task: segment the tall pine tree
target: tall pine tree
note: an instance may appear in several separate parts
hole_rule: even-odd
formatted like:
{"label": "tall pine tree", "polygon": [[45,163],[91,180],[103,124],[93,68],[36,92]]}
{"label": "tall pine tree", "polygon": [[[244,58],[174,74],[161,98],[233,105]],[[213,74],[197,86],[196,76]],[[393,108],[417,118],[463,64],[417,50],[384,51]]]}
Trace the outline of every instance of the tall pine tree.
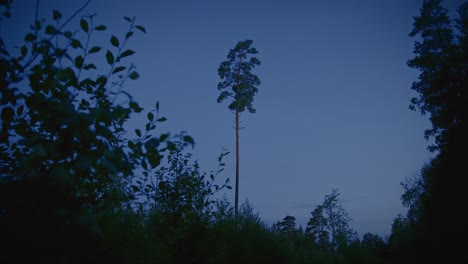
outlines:
{"label": "tall pine tree", "polygon": [[261,83],[259,78],[251,72],[255,66],[259,66],[261,62],[256,57],[251,56],[258,53],[255,47],[251,47],[253,40],[245,40],[237,43],[234,49],[231,49],[227,57],[227,61],[222,62],[218,70],[218,74],[222,81],[218,85],[218,90],[221,92],[217,100],[219,104],[226,99],[233,99],[227,108],[235,112],[236,146],[236,177],[235,200],[235,216],[238,220],[238,215],[239,177],[239,167],[240,163],[239,156],[239,140],[240,118],[240,114],[247,109],[251,114],[256,112],[252,105],[253,99],[258,91],[258,87]]}
{"label": "tall pine tree", "polygon": [[[458,9],[459,17],[455,24],[458,31],[454,31],[452,20],[448,17],[448,10],[441,6],[441,0],[425,0],[422,6],[420,15],[414,18],[414,28],[410,34],[411,37],[417,37],[414,48],[415,57],[408,61],[408,65],[420,71],[419,79],[411,86],[417,92],[419,97],[412,99],[410,108],[414,110],[419,109],[422,114],[429,114],[432,127],[425,132],[426,139],[433,137],[435,142],[429,149],[437,154],[431,164],[431,173],[428,178],[428,186],[424,209],[421,215],[420,224],[424,226],[423,239],[426,243],[422,252],[427,252],[431,255],[436,254],[440,257],[460,260],[462,249],[459,243],[454,242],[460,237],[465,237],[467,233],[460,208],[466,207],[463,187],[468,171],[465,165],[467,144],[467,123],[468,103],[466,91],[468,86],[467,80],[468,68],[467,32],[468,28],[468,4],[464,3]],[[446,213],[451,211],[450,218]],[[456,232],[448,229],[456,228]]]}

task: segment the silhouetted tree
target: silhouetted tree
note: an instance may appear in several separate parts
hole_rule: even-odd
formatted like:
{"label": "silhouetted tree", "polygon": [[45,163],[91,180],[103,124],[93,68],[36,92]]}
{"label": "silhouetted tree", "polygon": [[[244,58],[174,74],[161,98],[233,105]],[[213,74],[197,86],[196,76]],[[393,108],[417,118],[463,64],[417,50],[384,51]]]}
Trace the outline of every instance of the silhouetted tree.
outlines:
{"label": "silhouetted tree", "polygon": [[228,107],[231,110],[235,112],[236,144],[236,174],[235,197],[235,212],[236,220],[238,215],[239,179],[239,140],[240,118],[240,114],[247,109],[251,114],[256,112],[252,105],[254,96],[257,94],[260,83],[260,79],[251,72],[254,67],[260,65],[260,60],[252,56],[258,53],[255,47],[251,47],[253,40],[245,40],[237,43],[234,49],[231,49],[227,57],[227,61],[222,62],[218,70],[218,74],[222,81],[218,85],[218,90],[222,91],[217,100],[219,104],[226,99],[231,98],[232,100]]}
{"label": "silhouetted tree", "polygon": [[368,233],[366,233],[366,235],[365,233],[361,242],[361,247],[366,251],[375,256],[382,256],[385,245],[384,241],[379,235]]}
{"label": "silhouetted tree", "polygon": [[338,200],[339,194],[337,189],[333,189],[331,194],[325,196],[324,202],[322,203],[324,215],[327,220],[327,226],[331,237],[330,238],[331,248],[332,252],[336,252],[340,247],[346,246],[355,236],[354,231],[349,227],[349,223],[351,219],[348,214],[341,205]]}
{"label": "silhouetted tree", "polygon": [[460,122],[462,105],[461,96],[464,89],[459,82],[457,64],[456,66],[459,47],[455,43],[453,30],[451,21],[447,14],[447,10],[441,6],[441,0],[427,0],[423,3],[420,16],[415,17],[414,28],[409,35],[412,37],[421,36],[423,41],[416,41],[414,51],[416,56],[407,62],[409,66],[420,70],[419,80],[413,83],[411,88],[419,94],[418,98],[412,98],[411,102],[410,109],[414,110],[419,109],[422,114],[429,113],[433,128],[426,130],[425,135],[426,139],[434,135],[436,145],[430,146],[430,151],[439,150],[446,147],[449,137],[448,132],[452,129]]}
{"label": "silhouetted tree", "polygon": [[422,224],[425,212],[430,193],[430,180],[434,175],[432,174],[437,173],[438,159],[436,158],[425,164],[418,174],[414,175],[412,178],[408,178],[403,182],[401,184],[404,189],[404,192],[401,197],[402,203],[407,209],[406,217],[410,223],[417,224]]}
{"label": "silhouetted tree", "polygon": [[240,227],[254,224],[255,225],[262,226],[264,225],[260,217],[258,212],[255,212],[255,209],[252,203],[247,199],[242,204],[239,212],[241,217],[240,218]]}
{"label": "silhouetted tree", "polygon": [[[459,255],[463,250],[459,244],[450,245],[445,241],[455,241],[459,235],[455,236],[453,232],[446,232],[445,228],[449,226],[464,226],[462,214],[457,208],[463,207],[465,199],[463,187],[468,170],[465,164],[465,152],[468,147],[467,140],[467,122],[468,104],[467,89],[468,85],[467,76],[468,51],[467,47],[468,29],[468,3],[463,3],[458,9],[459,17],[454,24],[458,28],[457,35],[453,31],[453,24],[440,0],[425,0],[422,6],[420,15],[415,18],[410,37],[418,37],[414,49],[415,57],[407,62],[410,67],[420,70],[419,80],[413,83],[412,87],[420,96],[412,99],[410,109],[419,109],[423,115],[429,112],[432,128],[425,131],[425,138],[433,137],[436,143],[428,147],[432,151],[437,151],[437,155],[431,165],[438,164],[426,179],[428,187],[425,202],[421,223],[424,223],[426,249],[421,249],[422,254],[443,257],[463,258]],[[456,213],[451,217],[446,217],[447,210]],[[462,236],[467,236],[466,231]],[[458,252],[453,254],[447,252]]]}
{"label": "silhouetted tree", "polygon": [[324,215],[323,209],[323,205],[317,205],[315,209],[311,213],[311,217],[307,225],[306,233],[310,238],[318,247],[321,253],[327,252],[329,245],[329,234],[327,226],[328,226],[327,220]]}
{"label": "silhouetted tree", "polygon": [[295,227],[296,224],[295,223],[296,218],[293,216],[287,215],[289,216],[284,217],[282,221],[279,224],[279,226],[281,233],[287,237],[289,241],[290,245],[290,249],[292,249],[294,248],[293,239],[295,235],[296,230]]}

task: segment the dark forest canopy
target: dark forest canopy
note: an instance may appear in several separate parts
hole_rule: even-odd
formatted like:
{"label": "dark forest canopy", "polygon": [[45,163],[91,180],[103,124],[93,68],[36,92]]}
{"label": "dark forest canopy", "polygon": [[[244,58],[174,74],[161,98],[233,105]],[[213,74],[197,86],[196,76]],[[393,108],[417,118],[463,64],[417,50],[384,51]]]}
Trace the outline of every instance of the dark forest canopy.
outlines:
{"label": "dark forest canopy", "polygon": [[[448,16],[448,10],[442,6],[440,0],[428,0],[423,3],[420,15],[414,18],[413,29],[409,35],[416,38],[414,49],[415,57],[408,61],[408,65],[420,71],[419,79],[411,86],[419,95],[411,100],[410,110],[419,110],[423,115],[428,114],[433,127],[425,131],[426,139],[433,137],[436,143],[428,147],[430,151],[436,152],[436,156],[422,168],[419,177],[404,184],[403,202],[409,209],[406,217],[394,219],[392,239],[410,244],[399,249],[418,260],[422,255],[432,261],[439,259],[444,262],[468,260],[460,243],[454,242],[467,234],[461,211],[465,203],[464,188],[468,171],[464,163],[467,148],[468,78],[468,3],[461,4],[458,8],[458,17],[453,19]],[[446,229],[450,226],[457,229],[457,232],[450,232]],[[454,212],[448,217],[446,212]]]}
{"label": "dark forest canopy", "polygon": [[[123,17],[128,27],[120,33],[111,34],[104,44],[95,42],[93,37],[111,29],[82,14],[87,4],[67,18],[54,9],[49,19],[36,19],[18,49],[9,50],[0,35],[0,103],[1,119],[0,142],[0,240],[4,248],[0,254],[0,262],[7,263],[110,263],[384,263],[420,262],[439,260],[452,263],[467,262],[463,244],[455,242],[467,235],[461,208],[465,208],[464,179],[468,173],[464,163],[464,150],[468,148],[466,127],[468,99],[466,93],[468,69],[468,2],[458,6],[458,17],[451,18],[439,0],[425,0],[409,36],[415,37],[414,57],[407,64],[421,72],[412,87],[419,95],[411,101],[410,108],[429,115],[433,127],[425,132],[426,138],[434,137],[436,143],[428,147],[437,155],[421,169],[419,174],[403,183],[402,203],[408,210],[406,215],[397,215],[388,240],[367,232],[361,237],[349,226],[351,219],[342,204],[337,189],[325,196],[323,202],[310,209],[310,219],[305,227],[295,225],[296,218],[290,214],[271,226],[266,225],[249,201],[245,201],[238,210],[226,199],[217,199],[215,194],[232,186],[222,173],[227,150],[218,156],[218,168],[206,174],[193,159],[187,147],[195,144],[194,139],[184,132],[173,134],[161,131],[159,125],[167,119],[161,116],[158,101],[150,111],[143,109],[125,89],[126,84],[140,77],[130,59],[135,52],[126,46],[135,34],[143,34],[147,31],[135,18]],[[14,14],[12,1],[0,1],[1,22]],[[143,115],[146,121],[134,131],[127,131],[125,124],[136,115]],[[252,100],[248,99],[242,106],[250,111]]]}

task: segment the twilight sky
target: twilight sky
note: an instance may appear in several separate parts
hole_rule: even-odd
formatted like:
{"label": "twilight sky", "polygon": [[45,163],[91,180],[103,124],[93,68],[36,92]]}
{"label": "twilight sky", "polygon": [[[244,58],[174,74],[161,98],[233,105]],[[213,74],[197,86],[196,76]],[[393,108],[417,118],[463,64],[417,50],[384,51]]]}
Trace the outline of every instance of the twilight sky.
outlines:
{"label": "twilight sky", "polygon": [[[239,0],[235,1],[215,0],[116,1],[94,0],[82,14],[96,14],[96,24],[105,24],[108,28],[104,36],[124,34],[127,25],[122,16],[136,16],[136,21],[147,29],[147,35],[137,34],[128,45],[137,52],[132,58],[141,76],[139,80],[127,83],[126,88],[145,109],[150,110],[160,100],[161,114],[169,120],[160,126],[159,133],[187,131],[197,141],[193,153],[204,171],[215,170],[221,146],[232,151],[226,159],[227,167],[221,178],[230,177],[233,184],[235,179],[235,144],[234,115],[227,109],[227,102],[217,104],[218,67],[239,40],[252,39],[262,65],[254,70],[262,82],[254,102],[257,113],[242,115],[241,149],[240,201],[249,199],[266,223],[271,224],[289,214],[297,217],[297,224],[305,227],[311,212],[334,187],[339,189],[344,207],[353,219],[350,225],[362,235],[366,232],[389,235],[393,218],[404,210],[399,199],[403,191],[400,182],[416,173],[431,156],[422,132],[431,125],[427,118],[408,109],[410,99],[417,94],[409,88],[419,73],[406,66],[406,61],[412,57],[413,41],[408,35],[412,28],[413,17],[419,14],[422,0]],[[0,31],[9,47],[17,46],[34,18],[34,1],[16,0],[12,10],[13,17],[0,27]],[[67,17],[84,4],[85,0],[75,1],[41,0],[38,16],[50,18],[53,9],[58,9]],[[444,5],[453,10],[462,0],[448,0]],[[143,116],[133,118],[130,125],[145,124]],[[234,189],[225,193],[233,201]],[[79,29],[79,19],[75,19],[72,26]]]}

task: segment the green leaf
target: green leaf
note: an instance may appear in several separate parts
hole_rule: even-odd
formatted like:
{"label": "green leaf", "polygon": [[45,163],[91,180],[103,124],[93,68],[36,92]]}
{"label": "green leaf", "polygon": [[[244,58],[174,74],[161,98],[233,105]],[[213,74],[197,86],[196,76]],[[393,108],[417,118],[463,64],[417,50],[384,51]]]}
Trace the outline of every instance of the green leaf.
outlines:
{"label": "green leaf", "polygon": [[141,31],[146,34],[146,30],[143,26],[139,25],[134,26]]}
{"label": "green leaf", "polygon": [[228,185],[225,187],[230,190],[232,189],[232,187]]}
{"label": "green leaf", "polygon": [[126,67],[124,66],[119,66],[121,67],[116,67],[112,72],[112,74],[114,74],[122,71],[126,69]]}
{"label": "green leaf", "polygon": [[135,71],[134,71],[130,73],[129,78],[133,80],[138,79],[139,78],[139,74]]}
{"label": "green leaf", "polygon": [[158,155],[157,153],[155,154],[151,153],[147,159],[150,164],[152,169],[156,168],[160,163],[161,159],[162,156]]}
{"label": "green leaf", "polygon": [[57,30],[52,26],[51,25],[47,25],[45,31],[45,33],[51,35],[56,34]]}
{"label": "green leaf", "polygon": [[119,40],[116,38],[118,37],[112,36],[110,40],[111,44],[116,47],[119,47]]}
{"label": "green leaf", "polygon": [[34,34],[30,33],[29,33],[25,36],[24,40],[28,42],[32,42],[36,40],[36,36]]}
{"label": "green leaf", "polygon": [[57,10],[53,10],[53,20],[59,20],[62,16],[62,14]]}
{"label": "green leaf", "polygon": [[72,47],[77,48],[81,48],[83,47],[80,41],[76,39],[72,39],[71,38],[70,43],[72,46]]}
{"label": "green leaf", "polygon": [[141,108],[139,106],[137,102],[133,101],[132,100],[129,104],[129,107],[136,112],[142,111],[140,110]]}
{"label": "green leaf", "polygon": [[62,57],[66,55],[67,55],[66,52],[66,50],[64,49],[56,48],[55,53],[57,56],[58,57]]}
{"label": "green leaf", "polygon": [[130,31],[126,33],[125,38],[128,39],[134,34],[132,33],[134,32]]}
{"label": "green leaf", "polygon": [[17,111],[16,111],[18,116],[21,116],[23,112],[24,109],[24,105],[20,105],[17,109]]}
{"label": "green leaf", "polygon": [[154,116],[150,111],[147,115],[149,121],[153,121],[154,120]]}
{"label": "green leaf", "polygon": [[172,142],[168,141],[170,142],[167,142],[167,150],[168,150],[172,151],[177,149],[176,145]]}
{"label": "green leaf", "polygon": [[93,69],[97,69],[98,68],[94,65],[96,64],[87,64],[82,68],[85,70]]}
{"label": "green leaf", "polygon": [[188,136],[184,136],[183,139],[183,141],[192,145],[196,144],[195,143],[192,137]]}
{"label": "green leaf", "polygon": [[127,50],[123,52],[122,52],[120,56],[119,55],[119,59],[122,58],[133,55],[135,52],[132,50]]}
{"label": "green leaf", "polygon": [[162,134],[159,138],[159,141],[163,142],[164,141],[169,137],[169,134],[168,133],[164,133],[166,134]]}
{"label": "green leaf", "polygon": [[33,29],[38,31],[39,30],[41,29],[43,21],[38,20],[37,19],[34,23]]}
{"label": "green leaf", "polygon": [[83,65],[84,60],[82,56],[77,56],[75,59],[75,66],[79,69],[80,69],[84,66]]}
{"label": "green leaf", "polygon": [[167,118],[166,117],[162,117],[158,119],[157,122],[163,122],[167,120]]}
{"label": "green leaf", "polygon": [[109,65],[112,65],[114,62],[114,57],[112,53],[108,50],[107,51],[106,55],[107,63],[108,61]]}
{"label": "green leaf", "polygon": [[100,51],[101,49],[101,47],[94,46],[96,47],[92,47],[89,51],[89,54],[95,53]]}
{"label": "green leaf", "polygon": [[69,31],[65,31],[67,32],[64,32],[64,36],[67,38],[71,38],[73,34]]}
{"label": "green leaf", "polygon": [[138,104],[136,102],[132,101],[129,103],[129,107],[133,109],[133,108],[138,107]]}
{"label": "green leaf", "polygon": [[157,101],[155,107],[158,112],[159,112],[159,101]]}
{"label": "green leaf", "polygon": [[27,50],[28,51],[26,46],[24,44],[21,48],[21,54],[24,58],[27,54]]}
{"label": "green leaf", "polygon": [[100,26],[95,27],[95,30],[100,31],[102,31],[106,30],[106,26],[102,25],[98,25]]}
{"label": "green leaf", "polygon": [[141,135],[141,130],[137,129],[135,129],[135,132],[138,137],[141,137],[142,133]]}
{"label": "green leaf", "polygon": [[83,31],[87,33],[89,31],[89,27],[87,21],[85,19],[81,19],[80,22],[80,26]]}
{"label": "green leaf", "polygon": [[132,21],[129,17],[124,16],[124,19],[129,22],[133,22]]}

